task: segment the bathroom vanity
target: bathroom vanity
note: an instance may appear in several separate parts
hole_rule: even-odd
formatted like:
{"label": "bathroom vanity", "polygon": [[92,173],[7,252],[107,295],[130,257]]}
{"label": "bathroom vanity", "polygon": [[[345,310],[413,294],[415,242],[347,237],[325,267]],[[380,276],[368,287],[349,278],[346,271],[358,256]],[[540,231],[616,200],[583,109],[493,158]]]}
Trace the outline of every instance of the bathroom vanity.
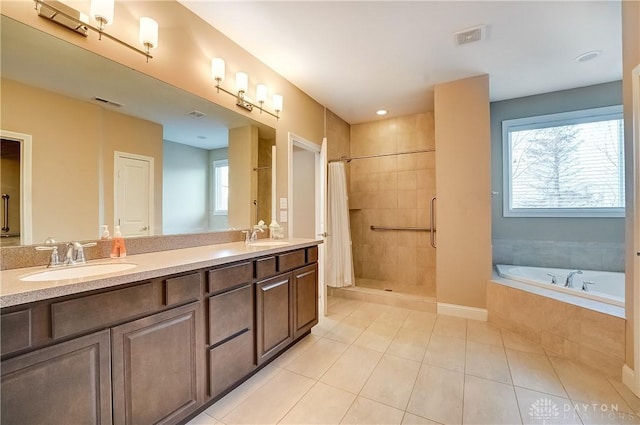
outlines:
{"label": "bathroom vanity", "polygon": [[288,245],[253,247],[240,242],[136,255],[125,259],[137,266],[124,272],[65,281],[25,282],[19,279],[42,268],[7,270],[2,272],[1,315],[1,407],[3,424],[35,423],[42,424],[125,424],[180,423],[233,388],[309,332],[318,320],[318,240],[292,240]]}

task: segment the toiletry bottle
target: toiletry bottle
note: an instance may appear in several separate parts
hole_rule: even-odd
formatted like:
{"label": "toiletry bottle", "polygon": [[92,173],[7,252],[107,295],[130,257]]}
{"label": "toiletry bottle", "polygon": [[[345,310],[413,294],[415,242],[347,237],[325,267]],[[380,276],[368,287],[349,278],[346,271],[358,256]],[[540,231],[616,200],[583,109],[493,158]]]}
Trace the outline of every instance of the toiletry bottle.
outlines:
{"label": "toiletry bottle", "polygon": [[120,226],[115,226],[115,230],[114,235],[112,242],[111,258],[126,257],[126,252],[125,241],[120,231]]}
{"label": "toiletry bottle", "polygon": [[101,238],[102,240],[106,240],[110,239],[110,233],[108,227],[108,225],[101,225],[102,229]]}

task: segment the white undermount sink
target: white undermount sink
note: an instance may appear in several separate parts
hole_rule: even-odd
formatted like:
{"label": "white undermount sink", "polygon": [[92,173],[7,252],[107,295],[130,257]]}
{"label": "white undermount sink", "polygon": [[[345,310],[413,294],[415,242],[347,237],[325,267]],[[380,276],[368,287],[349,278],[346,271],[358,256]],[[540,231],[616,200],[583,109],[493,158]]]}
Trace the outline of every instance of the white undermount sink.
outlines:
{"label": "white undermount sink", "polygon": [[20,280],[32,282],[39,281],[50,281],[71,279],[82,278],[128,270],[138,266],[132,263],[102,263],[100,264],[90,264],[75,266],[68,266],[59,268],[49,269],[21,277]]}
{"label": "white undermount sink", "polygon": [[260,241],[258,242],[254,242],[249,244],[249,246],[262,247],[274,247],[288,245],[290,244],[290,242],[282,241]]}

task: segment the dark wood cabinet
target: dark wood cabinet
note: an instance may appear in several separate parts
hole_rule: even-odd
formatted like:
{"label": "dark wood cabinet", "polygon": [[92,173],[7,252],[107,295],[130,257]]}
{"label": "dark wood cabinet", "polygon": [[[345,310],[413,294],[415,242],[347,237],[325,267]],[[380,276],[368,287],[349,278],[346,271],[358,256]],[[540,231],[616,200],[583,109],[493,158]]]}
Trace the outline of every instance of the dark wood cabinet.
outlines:
{"label": "dark wood cabinet", "polygon": [[201,336],[201,310],[200,303],[193,303],[112,328],[113,404],[113,421],[114,425],[125,424],[156,424],[175,423],[189,414],[203,402],[202,383],[203,375],[199,371],[203,354]]}
{"label": "dark wood cabinet", "polygon": [[311,328],[318,323],[318,291],[317,264],[314,264],[292,271],[293,315],[293,338],[296,339],[312,329]]}
{"label": "dark wood cabinet", "polygon": [[256,328],[257,358],[258,366],[277,354],[293,341],[293,330],[291,301],[292,297],[292,273],[287,273],[256,283]]}
{"label": "dark wood cabinet", "polygon": [[57,425],[61,423],[72,424],[110,424],[112,419],[110,348],[109,330],[105,330],[15,357],[2,363],[1,393],[1,418],[3,424],[22,424]]}

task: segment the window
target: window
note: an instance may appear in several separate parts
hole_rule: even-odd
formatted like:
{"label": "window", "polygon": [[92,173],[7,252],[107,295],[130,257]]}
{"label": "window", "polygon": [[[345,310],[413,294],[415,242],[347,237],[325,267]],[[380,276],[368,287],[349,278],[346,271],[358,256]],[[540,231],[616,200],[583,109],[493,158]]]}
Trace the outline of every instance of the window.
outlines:
{"label": "window", "polygon": [[608,107],[503,121],[503,139],[504,217],[624,217],[624,147],[622,106]]}
{"label": "window", "polygon": [[228,160],[219,160],[213,161],[214,179],[214,215],[228,215],[229,176],[229,171]]}

